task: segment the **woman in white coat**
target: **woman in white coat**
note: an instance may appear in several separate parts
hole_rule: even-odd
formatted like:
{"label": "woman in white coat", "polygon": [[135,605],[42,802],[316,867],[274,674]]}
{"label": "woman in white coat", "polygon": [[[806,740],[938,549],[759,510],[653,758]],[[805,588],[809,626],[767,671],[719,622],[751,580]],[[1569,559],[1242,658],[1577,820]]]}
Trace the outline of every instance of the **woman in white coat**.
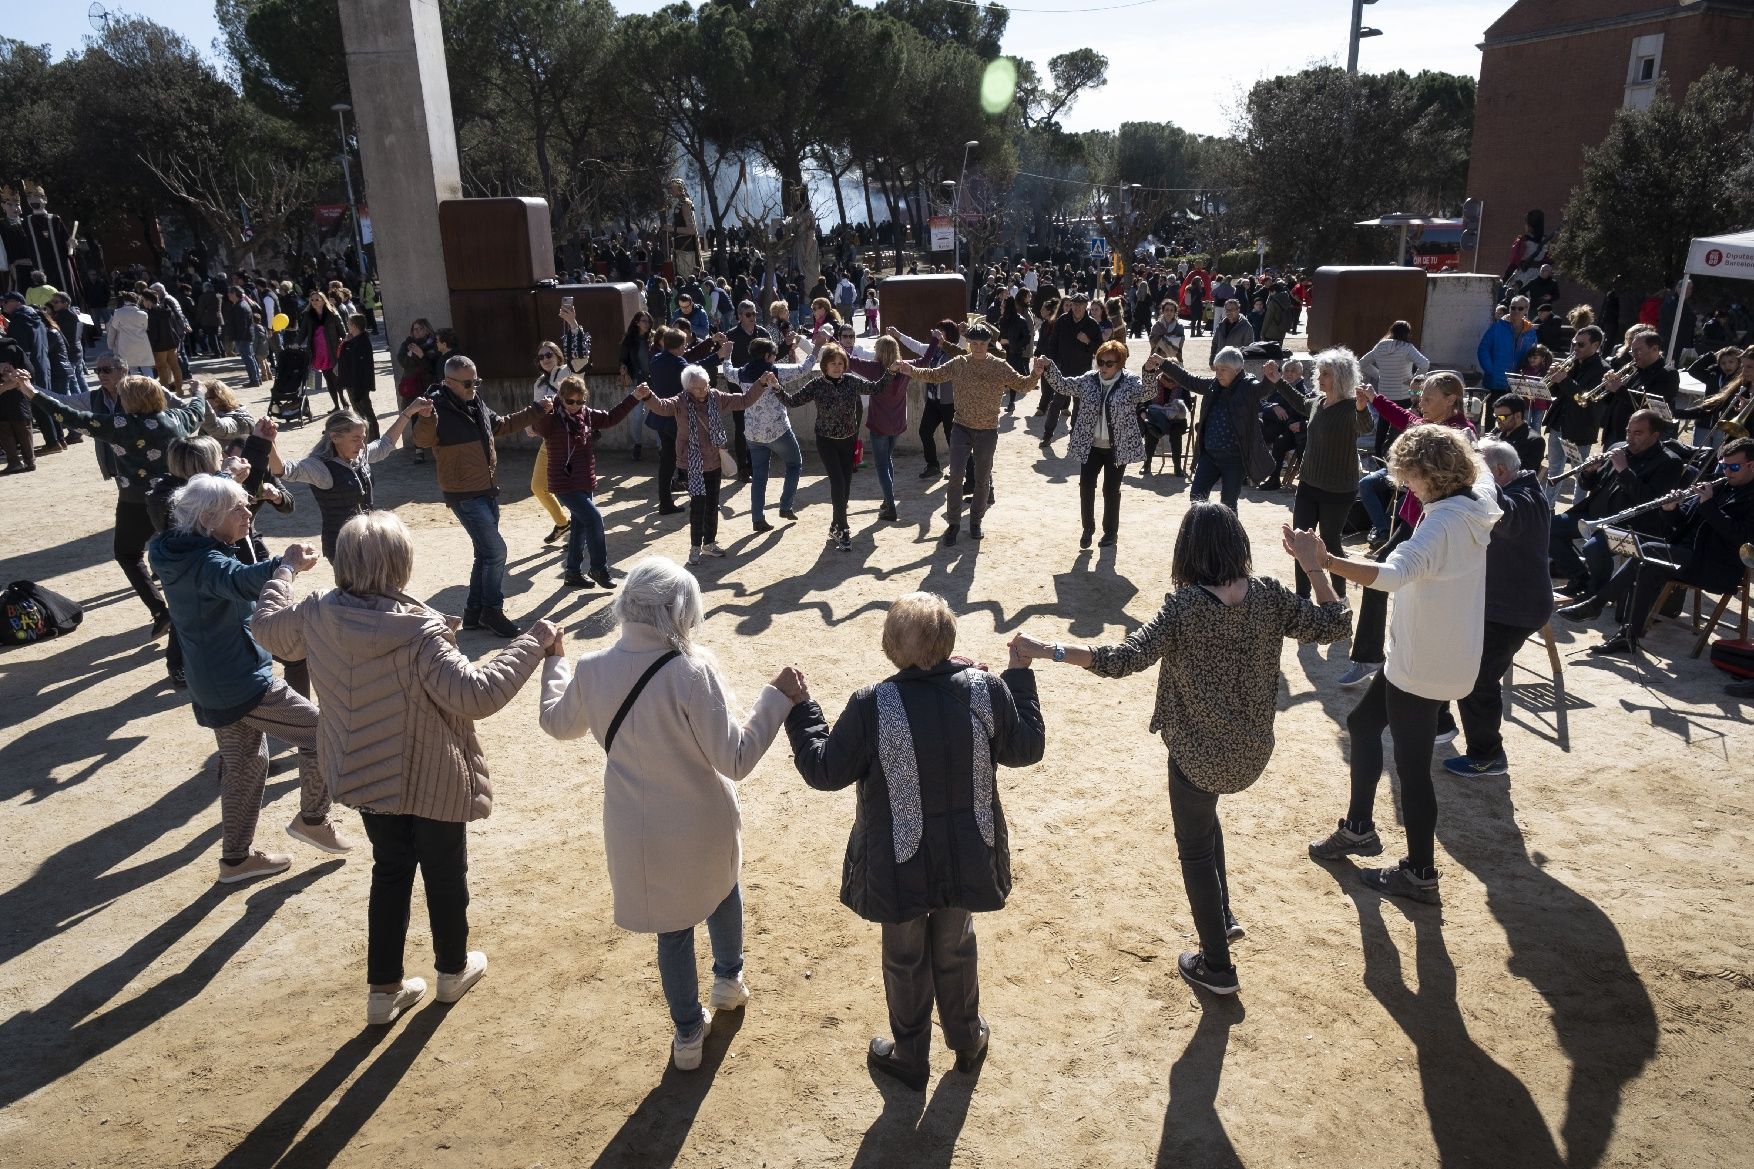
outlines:
{"label": "woman in white coat", "polygon": [[604,840],[617,925],[631,931],[658,934],[658,971],[675,1029],[672,1051],[678,1070],[697,1069],[712,1019],[699,1004],[694,935],[697,924],[706,922],[713,952],[714,984],[708,1005],[714,1010],[742,1008],[749,995],[743,982],[740,813],[734,784],[754,770],[802,692],[801,677],[789,667],[758,695],[752,713],[742,719],[710,653],[695,641],[705,617],[695,577],[670,560],[653,556],[631,568],[612,606],[621,634],[614,646],[580,657],[575,670],[562,653],[545,661],[540,721],[544,732],[563,740],[591,733],[605,752]]}
{"label": "woman in white coat", "polygon": [[133,373],[155,374],[154,356],[147,332],[147,314],[139,306],[132,293],[122,295],[121,302],[113,313],[106,327],[106,346]]}

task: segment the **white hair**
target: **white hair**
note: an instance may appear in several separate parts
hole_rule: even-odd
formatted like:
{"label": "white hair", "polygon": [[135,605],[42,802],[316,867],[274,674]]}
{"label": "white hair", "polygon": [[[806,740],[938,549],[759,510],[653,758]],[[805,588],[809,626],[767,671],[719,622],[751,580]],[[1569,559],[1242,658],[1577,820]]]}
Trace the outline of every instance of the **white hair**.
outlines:
{"label": "white hair", "polygon": [[693,575],[672,560],[653,555],[635,563],[623,580],[610,610],[617,624],[639,623],[655,627],[668,642],[685,655],[695,656],[694,634],[704,622],[704,608],[698,583]]}
{"label": "white hair", "polygon": [[682,371],[680,375],[681,384],[685,390],[700,387],[704,388],[710,385],[711,378],[705,368],[697,364],[688,364]]}
{"label": "white hair", "polygon": [[202,474],[194,477],[170,497],[174,529],[183,533],[212,535],[214,530],[239,503],[248,503],[248,495],[238,483],[229,477],[215,474]]}
{"label": "white hair", "polygon": [[444,367],[444,376],[449,377],[456,376],[467,370],[473,372],[476,368],[475,363],[467,356],[460,354],[453,354],[447,358]]}
{"label": "white hair", "polygon": [[1228,366],[1240,369],[1246,369],[1246,362],[1241,350],[1234,346],[1225,346],[1213,358],[1211,363],[1215,370],[1218,366]]}
{"label": "white hair", "polygon": [[1497,438],[1486,437],[1481,439],[1477,445],[1478,452],[1490,471],[1503,470],[1514,474],[1521,470],[1521,460],[1515,448],[1509,443]]}
{"label": "white hair", "polygon": [[1295,375],[1301,375],[1303,371],[1303,361],[1296,359],[1291,359],[1284,361],[1281,365],[1281,374],[1290,379]]}
{"label": "white hair", "polygon": [[1327,370],[1331,373],[1336,394],[1340,399],[1353,399],[1362,375],[1355,356],[1349,348],[1335,347],[1320,352],[1312,359],[1317,371]]}

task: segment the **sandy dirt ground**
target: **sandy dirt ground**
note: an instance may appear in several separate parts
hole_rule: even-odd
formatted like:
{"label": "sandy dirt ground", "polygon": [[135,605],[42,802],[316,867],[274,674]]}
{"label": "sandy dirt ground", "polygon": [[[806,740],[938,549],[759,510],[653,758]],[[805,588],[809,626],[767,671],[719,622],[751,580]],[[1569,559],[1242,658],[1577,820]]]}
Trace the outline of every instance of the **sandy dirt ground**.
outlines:
{"label": "sandy dirt ground", "polygon": [[[837,903],[852,794],[808,791],[780,740],[743,786],[749,1008],[719,1020],[698,1073],[668,1071],[669,1026],[655,974],[653,939],[612,925],[600,823],[602,759],[594,744],[553,742],[538,731],[536,684],[480,727],[498,793],[493,818],[471,828],[472,943],[491,955],[489,976],[456,1007],[425,1002],[390,1029],[363,1026],[367,856],[329,859],[281,835],[297,804],[291,752],[277,752],[258,840],[296,856],[289,874],[229,891],[213,884],[219,835],[214,743],[169,685],[141,608],[110,558],[111,494],[84,445],[0,486],[0,581],[31,577],[81,600],[89,615],[72,638],[0,653],[0,1164],[10,1168],[230,1166],[1252,1166],[1327,1164],[1478,1167],[1745,1165],[1754,1119],[1750,765],[1746,718],[1679,626],[1659,628],[1642,660],[1592,660],[1581,652],[1598,631],[1560,626],[1564,687],[1555,689],[1542,646],[1527,646],[1516,664],[1507,777],[1460,781],[1438,773],[1443,909],[1380,901],[1346,865],[1320,867],[1303,850],[1343,812],[1346,791],[1345,648],[1285,648],[1278,751],[1259,785],[1223,802],[1243,993],[1225,1002],[1191,992],[1174,971],[1191,929],[1171,838],[1163,745],[1145,732],[1155,674],[1106,683],[1067,667],[1041,667],[1049,746],[1040,766],[1000,774],[1017,882],[1009,908],[977,920],[992,1054],[978,1078],[957,1074],[941,1047],[926,1096],[870,1078],[864,1044],[885,1027],[876,931]],[[703,568],[711,643],[744,698],[793,661],[829,710],[889,671],[877,643],[886,601],[916,587],[942,592],[961,614],[959,649],[998,666],[1011,632],[1110,641],[1146,620],[1161,600],[1186,481],[1127,475],[1120,548],[1080,553],[1074,467],[1040,453],[1018,418],[1005,422],[986,541],[937,547],[943,483],[921,484],[917,455],[900,459],[900,524],[878,524],[875,473],[856,476],[852,553],[827,545],[827,484],[810,460],[797,524],[752,534],[745,487],[728,495],[721,537],[731,556]],[[506,456],[509,612],[561,618],[574,653],[606,645],[605,595],[562,591],[546,518],[527,494],[528,454]],[[379,503],[398,509],[421,541],[413,592],[460,611],[469,547],[422,467],[399,454],[381,467]],[[687,516],[656,516],[649,454],[603,459],[611,558],[622,568],[646,551],[685,556]],[[1275,534],[1290,497],[1250,491],[1242,509],[1263,574],[1289,577]],[[263,514],[270,545],[316,536],[316,508],[298,487],[297,515]],[[417,891],[408,972],[431,978],[429,940]],[[1388,783],[1377,807],[1392,859],[1402,841]],[[465,651],[485,656],[495,640],[468,632]],[[309,427],[284,441],[296,453],[315,439]],[[326,565],[298,585],[327,587]]]}

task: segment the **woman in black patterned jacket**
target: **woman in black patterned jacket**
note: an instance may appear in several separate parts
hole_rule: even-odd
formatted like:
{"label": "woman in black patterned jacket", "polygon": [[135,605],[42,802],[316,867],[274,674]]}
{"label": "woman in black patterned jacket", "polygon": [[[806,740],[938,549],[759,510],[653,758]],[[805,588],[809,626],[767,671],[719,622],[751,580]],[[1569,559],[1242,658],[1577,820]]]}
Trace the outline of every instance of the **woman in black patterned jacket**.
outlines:
{"label": "woman in black patterned jacket", "polygon": [[[1351,614],[1314,557],[1304,566],[1317,596],[1314,604],[1270,578],[1253,577],[1249,540],[1234,512],[1222,505],[1199,501],[1185,514],[1171,560],[1173,591],[1153,619],[1118,645],[1096,647],[1049,644],[1021,634],[1012,642],[1014,655],[1063,661],[1112,679],[1138,673],[1161,660],[1151,732],[1160,732],[1168,749],[1169,795],[1181,870],[1201,949],[1180,955],[1178,966],[1188,981],[1219,994],[1235,993],[1239,985],[1227,943],[1244,932],[1230,910],[1218,797],[1242,791],[1259,779],[1273,751],[1281,639],[1330,643],[1350,634]],[[1284,527],[1288,551],[1292,529]]]}
{"label": "woman in black patterned jacket", "polygon": [[1009,668],[999,677],[953,654],[957,624],[948,604],[936,594],[917,592],[900,597],[889,609],[882,636],[883,651],[900,672],[855,694],[831,730],[819,705],[804,693],[786,719],[797,767],[811,788],[836,791],[857,784],[858,799],[843,872],[841,901],[861,917],[881,924],[884,979],[892,1036],[872,1039],[866,1059],[872,1069],[922,1091],[929,1077],[932,1006],[936,1001],[946,1042],[958,1055],[958,1070],[970,1071],[984,1058],[990,1030],[981,1016],[972,913],[1002,909],[1012,886],[1006,826],[995,782],[997,766],[1032,766],[1044,754],[1045,732],[1033,674],[1014,650]]}

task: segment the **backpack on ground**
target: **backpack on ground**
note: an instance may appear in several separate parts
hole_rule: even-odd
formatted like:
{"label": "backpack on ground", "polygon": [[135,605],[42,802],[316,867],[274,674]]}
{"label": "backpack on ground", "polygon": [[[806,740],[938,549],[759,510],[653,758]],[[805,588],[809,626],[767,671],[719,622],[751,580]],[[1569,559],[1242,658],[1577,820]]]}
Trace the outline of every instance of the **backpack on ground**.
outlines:
{"label": "backpack on ground", "polygon": [[69,598],[28,580],[12,582],[0,596],[0,645],[28,644],[72,632],[83,620],[83,609]]}
{"label": "backpack on ground", "polygon": [[1710,650],[1710,663],[1720,669],[1739,678],[1754,678],[1754,642],[1734,640],[1718,640],[1713,643]]}

